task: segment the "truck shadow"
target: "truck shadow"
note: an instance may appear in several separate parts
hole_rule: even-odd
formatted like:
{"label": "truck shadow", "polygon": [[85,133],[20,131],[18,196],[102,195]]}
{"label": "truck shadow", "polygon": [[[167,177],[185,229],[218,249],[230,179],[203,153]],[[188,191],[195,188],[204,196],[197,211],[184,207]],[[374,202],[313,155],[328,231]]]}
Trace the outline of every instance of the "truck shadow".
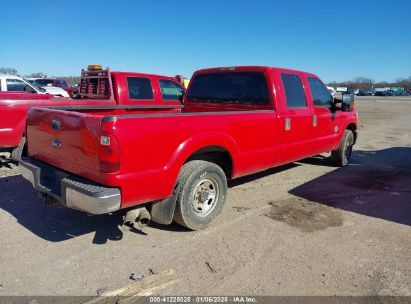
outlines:
{"label": "truck shadow", "polygon": [[[59,242],[92,232],[96,232],[93,239],[93,244],[103,244],[110,240],[121,240],[123,236],[123,232],[120,228],[123,213],[119,212],[110,215],[90,216],[82,212],[64,208],[50,208],[45,206],[43,202],[38,196],[36,191],[20,176],[12,176],[0,179],[0,189],[2,190],[0,200],[0,208],[16,218],[17,222],[36,235],[51,242]],[[137,229],[134,233],[141,233]]]}
{"label": "truck shadow", "polygon": [[[346,167],[328,173],[289,191],[289,193],[306,200],[368,216],[379,218],[398,223],[411,226],[411,148],[403,147],[397,147],[376,151],[354,151],[351,164]],[[117,212],[109,215],[89,216],[82,212],[64,208],[47,208],[34,190],[21,176],[12,176],[4,178],[0,178],[0,208],[16,218],[17,222],[30,231],[41,238],[51,242],[60,242],[90,233],[95,232],[92,243],[97,244],[104,244],[109,240],[114,241],[121,240],[123,236],[121,228],[123,212]],[[325,162],[327,166],[327,160],[316,157],[290,164],[267,170],[263,172],[237,179],[229,182],[230,188],[286,170],[293,168],[301,163],[320,165]],[[188,231],[176,224],[167,226],[152,224],[153,228],[176,232]],[[145,233],[133,228],[132,232],[145,235]]]}
{"label": "truck shadow", "polygon": [[284,165],[268,169],[264,171],[250,175],[249,175],[232,180],[228,180],[228,188],[232,188],[240,185],[260,179],[276,173],[280,173],[280,172],[288,170],[295,167],[300,166],[300,164],[296,163],[292,163]]}
{"label": "truck shadow", "polygon": [[[147,235],[144,231],[133,228],[123,231],[121,228],[123,221],[124,210],[110,214],[94,216],[90,216],[83,212],[65,208],[53,207],[47,207],[39,197],[37,193],[28,182],[19,175],[0,178],[0,187],[1,191],[0,202],[0,208],[7,212],[16,219],[18,223],[42,239],[52,242],[58,242],[65,241],[86,234],[95,232],[92,243],[97,244],[104,244],[110,241],[117,241],[123,239],[123,233],[133,233],[141,235]],[[156,229],[162,229],[177,232],[190,231],[174,223],[166,226],[152,223],[149,225]]]}
{"label": "truck shadow", "polygon": [[12,169],[12,167],[17,165],[17,162],[14,161],[10,159],[0,159],[0,168],[5,168]]}
{"label": "truck shadow", "polygon": [[[354,151],[350,165],[328,173],[293,189],[289,193],[309,201],[367,216],[378,218],[397,223],[411,226],[411,147],[393,147],[376,151]],[[319,158],[310,158],[301,162],[318,165]]]}

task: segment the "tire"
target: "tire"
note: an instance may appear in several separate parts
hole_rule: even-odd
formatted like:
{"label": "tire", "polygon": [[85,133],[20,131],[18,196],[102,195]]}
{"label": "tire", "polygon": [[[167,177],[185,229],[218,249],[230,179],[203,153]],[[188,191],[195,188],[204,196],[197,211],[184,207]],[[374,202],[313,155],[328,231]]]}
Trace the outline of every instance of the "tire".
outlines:
{"label": "tire", "polygon": [[354,135],[352,131],[347,129],[346,129],[341,140],[339,147],[335,150],[331,152],[331,156],[333,163],[337,166],[342,167],[346,165],[347,165],[350,160],[354,143]]}
{"label": "tire", "polygon": [[178,177],[179,189],[174,217],[174,221],[187,228],[193,230],[200,230],[205,228],[219,215],[223,208],[225,201],[227,189],[227,180],[224,171],[217,165],[210,162],[199,160],[194,160],[186,163],[182,168]]}

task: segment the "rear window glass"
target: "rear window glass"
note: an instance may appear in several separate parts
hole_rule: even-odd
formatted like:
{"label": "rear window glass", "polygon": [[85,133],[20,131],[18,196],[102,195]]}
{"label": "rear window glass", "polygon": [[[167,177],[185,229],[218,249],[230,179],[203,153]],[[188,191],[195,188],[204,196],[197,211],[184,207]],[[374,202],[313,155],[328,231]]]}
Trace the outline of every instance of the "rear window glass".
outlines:
{"label": "rear window glass", "polygon": [[266,80],[262,72],[228,72],[226,73],[220,73],[200,74],[193,78],[187,98],[190,102],[213,103],[245,104],[252,105],[259,105],[268,104],[269,98]]}
{"label": "rear window glass", "polygon": [[153,91],[150,79],[146,78],[134,77],[128,77],[127,79],[129,95],[129,99],[150,100],[154,99],[153,98]]}
{"label": "rear window glass", "polygon": [[305,96],[305,92],[299,75],[282,73],[281,76],[286,96],[287,108],[296,108],[307,107],[306,99]]}

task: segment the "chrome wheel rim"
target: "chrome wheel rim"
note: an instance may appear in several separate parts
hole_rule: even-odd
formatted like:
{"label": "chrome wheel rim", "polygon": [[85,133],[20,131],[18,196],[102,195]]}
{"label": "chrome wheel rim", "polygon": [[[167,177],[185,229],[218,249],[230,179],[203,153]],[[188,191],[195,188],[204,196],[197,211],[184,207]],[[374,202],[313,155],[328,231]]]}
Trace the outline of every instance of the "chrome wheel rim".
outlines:
{"label": "chrome wheel rim", "polygon": [[219,190],[217,181],[213,177],[208,177],[203,179],[195,186],[192,203],[193,205],[193,209],[196,214],[200,216],[206,216],[211,213],[214,209],[216,205],[219,195]]}

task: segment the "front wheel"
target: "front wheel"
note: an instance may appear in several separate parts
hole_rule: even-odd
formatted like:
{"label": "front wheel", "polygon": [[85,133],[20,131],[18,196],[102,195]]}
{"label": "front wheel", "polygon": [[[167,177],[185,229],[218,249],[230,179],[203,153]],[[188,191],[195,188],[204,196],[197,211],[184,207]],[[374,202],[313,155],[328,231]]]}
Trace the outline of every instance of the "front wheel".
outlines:
{"label": "front wheel", "polygon": [[339,146],[336,150],[332,151],[331,156],[332,160],[336,166],[342,167],[346,165],[347,165],[351,157],[354,143],[354,135],[352,131],[347,129],[344,132],[344,133]]}
{"label": "front wheel", "polygon": [[186,163],[182,168],[179,175],[179,190],[174,218],[177,223],[192,230],[200,230],[206,228],[211,222],[215,218],[219,215],[223,208],[225,201],[227,189],[227,181],[223,170],[217,165],[210,162],[198,160],[194,160]]}

